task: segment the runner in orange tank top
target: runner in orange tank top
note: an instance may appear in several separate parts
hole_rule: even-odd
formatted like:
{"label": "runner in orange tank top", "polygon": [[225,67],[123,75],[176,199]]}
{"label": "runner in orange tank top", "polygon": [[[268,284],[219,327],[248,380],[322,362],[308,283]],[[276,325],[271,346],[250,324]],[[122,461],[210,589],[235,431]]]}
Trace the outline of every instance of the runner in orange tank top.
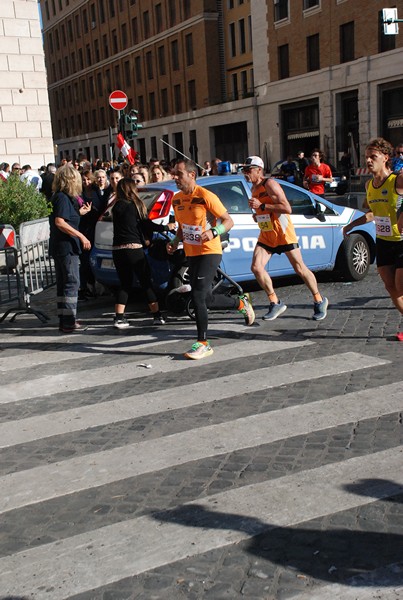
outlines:
{"label": "runner in orange tank top", "polygon": [[294,227],[290,217],[291,207],[279,183],[273,179],[264,177],[264,164],[261,158],[252,155],[246,159],[243,169],[245,176],[252,184],[252,196],[248,204],[255,212],[253,217],[260,230],[258,241],[254,251],[251,269],[263,290],[267,293],[270,304],[268,312],[263,316],[263,320],[273,320],[283,313],[288,307],[276,296],[272,281],[266,269],[268,263],[274,253],[280,254],[285,253],[297,275],[301,277],[313,296],[314,308],[313,320],[322,320],[327,316],[328,299],[319,293],[316,277],[307,267],[303,261]]}

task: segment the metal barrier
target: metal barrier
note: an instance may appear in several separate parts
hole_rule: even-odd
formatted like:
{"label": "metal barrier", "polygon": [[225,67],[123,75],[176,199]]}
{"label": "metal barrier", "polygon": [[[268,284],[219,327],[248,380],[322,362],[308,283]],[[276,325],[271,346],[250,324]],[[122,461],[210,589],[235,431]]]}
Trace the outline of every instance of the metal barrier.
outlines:
{"label": "metal barrier", "polygon": [[19,300],[21,293],[20,277],[16,275],[15,270],[18,261],[17,244],[17,236],[14,228],[10,225],[0,225],[0,305],[14,301]]}
{"label": "metal barrier", "polygon": [[[17,300],[18,305],[7,310],[0,319],[1,323],[9,314],[14,313],[11,322],[20,314],[34,314],[42,323],[48,321],[49,317],[42,311],[31,307],[31,296],[38,294],[56,283],[55,271],[53,262],[49,255],[49,236],[50,232],[48,218],[22,223],[17,237],[13,228],[7,225],[0,225],[0,232],[3,227],[5,231],[11,230],[9,237],[14,233],[13,247],[14,253],[14,259],[13,264],[6,268],[6,276],[9,284],[8,290],[16,289],[14,296],[11,290],[3,301],[0,295],[0,303]],[[1,237],[0,240],[0,251],[9,252],[10,248],[1,249]]]}

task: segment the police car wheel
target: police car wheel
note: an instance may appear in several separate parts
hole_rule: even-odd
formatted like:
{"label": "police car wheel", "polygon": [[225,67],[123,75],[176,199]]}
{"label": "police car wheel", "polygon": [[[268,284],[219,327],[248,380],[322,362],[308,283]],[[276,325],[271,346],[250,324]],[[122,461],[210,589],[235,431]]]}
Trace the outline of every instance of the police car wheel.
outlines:
{"label": "police car wheel", "polygon": [[368,243],[362,235],[358,234],[350,234],[340,247],[338,255],[337,268],[343,278],[344,279],[350,281],[358,281],[365,278],[369,270],[371,257]]}

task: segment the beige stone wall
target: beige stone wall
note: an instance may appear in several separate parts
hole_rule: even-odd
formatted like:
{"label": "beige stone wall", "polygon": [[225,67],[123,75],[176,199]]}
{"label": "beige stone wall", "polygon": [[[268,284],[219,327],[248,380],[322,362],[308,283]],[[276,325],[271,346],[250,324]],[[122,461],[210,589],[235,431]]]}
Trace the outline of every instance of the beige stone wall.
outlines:
{"label": "beige stone wall", "polygon": [[0,162],[28,164],[35,168],[54,161],[52,132],[47,87],[47,82],[37,0],[0,0]]}

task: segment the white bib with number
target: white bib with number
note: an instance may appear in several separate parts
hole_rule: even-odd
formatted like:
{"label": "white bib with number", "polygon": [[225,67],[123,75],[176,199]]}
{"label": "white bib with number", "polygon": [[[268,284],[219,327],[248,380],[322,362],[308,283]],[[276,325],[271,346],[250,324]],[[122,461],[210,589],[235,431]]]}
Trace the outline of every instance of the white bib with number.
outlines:
{"label": "white bib with number", "polygon": [[192,245],[201,245],[202,243],[201,234],[202,236],[202,226],[196,225],[192,225],[182,224],[183,242]]}
{"label": "white bib with number", "polygon": [[388,236],[392,236],[393,234],[392,228],[391,221],[390,217],[376,216],[375,217],[376,231],[376,235],[385,237]]}
{"label": "white bib with number", "polygon": [[272,231],[273,229],[273,225],[269,214],[265,214],[261,215],[256,215],[256,216],[257,223],[261,231]]}

